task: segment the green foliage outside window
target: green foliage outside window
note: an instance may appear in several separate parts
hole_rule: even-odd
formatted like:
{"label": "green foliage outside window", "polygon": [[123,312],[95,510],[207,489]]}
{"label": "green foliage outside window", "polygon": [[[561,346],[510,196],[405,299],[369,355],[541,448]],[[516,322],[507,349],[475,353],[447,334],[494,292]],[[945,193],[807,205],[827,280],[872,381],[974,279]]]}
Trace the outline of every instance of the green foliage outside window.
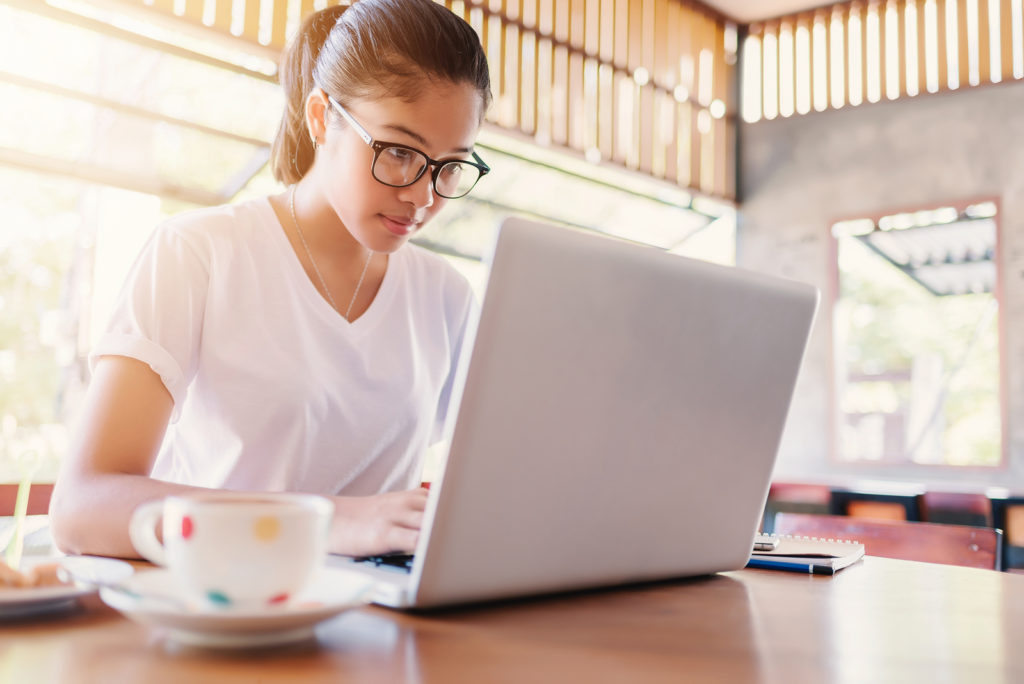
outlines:
{"label": "green foliage outside window", "polygon": [[[839,238],[840,296],[836,309],[836,351],[840,409],[840,459],[973,466],[997,466],[1001,459],[998,303],[992,293],[936,296],[852,237]],[[878,419],[859,430],[852,425],[868,416]],[[914,393],[915,378],[924,388]]]}

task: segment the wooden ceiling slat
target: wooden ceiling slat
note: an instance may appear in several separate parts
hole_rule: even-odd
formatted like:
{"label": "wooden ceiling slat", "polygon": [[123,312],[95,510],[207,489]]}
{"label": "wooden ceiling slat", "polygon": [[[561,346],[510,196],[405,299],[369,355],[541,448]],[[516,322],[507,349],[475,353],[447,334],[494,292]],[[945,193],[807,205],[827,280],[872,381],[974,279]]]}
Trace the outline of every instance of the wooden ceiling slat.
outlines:
{"label": "wooden ceiling slat", "polygon": [[1003,81],[1012,80],[1014,75],[1013,61],[1014,57],[1013,46],[1013,13],[1012,0],[1000,0],[999,24],[1000,28],[1000,49],[1001,77]]}
{"label": "wooden ceiling slat", "polygon": [[957,3],[957,32],[958,52],[957,59],[958,63],[959,85],[964,86],[969,83],[969,54],[968,9],[966,0],[959,0]]}
{"label": "wooden ceiling slat", "polygon": [[977,0],[977,23],[978,35],[977,40],[979,84],[991,83],[992,72],[991,67],[991,34],[989,18],[989,0]]}

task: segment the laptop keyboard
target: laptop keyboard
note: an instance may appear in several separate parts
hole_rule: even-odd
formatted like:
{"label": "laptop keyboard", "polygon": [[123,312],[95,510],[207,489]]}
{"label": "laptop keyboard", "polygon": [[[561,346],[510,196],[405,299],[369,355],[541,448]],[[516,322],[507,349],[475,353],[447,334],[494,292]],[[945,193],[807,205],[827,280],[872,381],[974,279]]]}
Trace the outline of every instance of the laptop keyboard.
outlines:
{"label": "laptop keyboard", "polygon": [[358,563],[367,563],[381,568],[392,569],[408,573],[411,571],[414,556],[411,554],[399,554],[388,554],[360,557],[355,558],[354,561]]}
{"label": "laptop keyboard", "polygon": [[[353,558],[354,562],[371,564],[377,567],[396,570],[409,573],[413,564],[414,554],[407,554],[393,553]],[[758,533],[754,541],[754,551],[772,550],[778,543],[778,535]]]}
{"label": "laptop keyboard", "polygon": [[[392,553],[353,558],[354,562],[370,564],[380,568],[391,569],[407,573],[411,572],[414,556],[413,554]],[[773,550],[778,543],[779,536],[772,534],[765,534],[759,533],[754,540],[754,551]]]}

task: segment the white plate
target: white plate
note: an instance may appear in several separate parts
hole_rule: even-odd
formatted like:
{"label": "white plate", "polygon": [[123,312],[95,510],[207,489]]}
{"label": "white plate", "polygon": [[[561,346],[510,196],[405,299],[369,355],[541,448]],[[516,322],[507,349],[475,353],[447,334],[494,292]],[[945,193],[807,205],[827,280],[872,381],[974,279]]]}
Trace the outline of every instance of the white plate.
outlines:
{"label": "white plate", "polygon": [[166,629],[171,640],[188,645],[215,648],[246,648],[293,643],[313,638],[315,625],[346,610],[366,604],[373,589],[372,579],[337,568],[323,568],[306,589],[286,605],[244,610],[193,604],[186,598],[172,575],[165,568],[139,572],[122,584],[126,592],[103,587],[99,593],[103,601],[139,623]]}
{"label": "white plate", "polygon": [[[0,619],[61,611],[74,605],[77,598],[94,593],[96,588],[85,586],[68,584],[55,586],[22,588],[0,587]],[[85,556],[58,556],[56,557],[24,557],[21,565],[22,569],[49,563],[56,563],[66,567],[76,575],[94,578],[100,581],[115,583],[121,582],[132,575],[133,569],[130,564],[116,559]]]}

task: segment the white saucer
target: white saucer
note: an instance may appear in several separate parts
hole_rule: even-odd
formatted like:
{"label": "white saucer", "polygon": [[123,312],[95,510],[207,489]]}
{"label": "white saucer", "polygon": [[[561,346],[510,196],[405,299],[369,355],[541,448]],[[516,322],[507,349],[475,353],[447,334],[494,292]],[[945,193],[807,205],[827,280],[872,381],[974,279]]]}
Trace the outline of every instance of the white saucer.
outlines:
{"label": "white saucer", "polygon": [[[54,586],[19,588],[0,587],[0,619],[33,615],[62,611],[75,605],[77,598],[97,592],[94,587],[80,585],[66,584]],[[103,582],[119,583],[131,576],[133,572],[132,566],[124,561],[108,558],[85,556],[56,556],[54,557],[25,557],[20,565],[22,569],[49,563],[57,563],[67,568],[76,575],[93,578]]]}
{"label": "white saucer", "polygon": [[373,580],[345,570],[324,567],[304,591],[286,605],[255,609],[236,609],[192,604],[184,595],[173,576],[165,569],[141,571],[122,584],[126,592],[103,587],[100,591],[101,600],[141,624],[165,628],[171,640],[187,645],[214,648],[246,648],[293,643],[313,638],[315,625],[346,610],[367,604],[373,587]]}

